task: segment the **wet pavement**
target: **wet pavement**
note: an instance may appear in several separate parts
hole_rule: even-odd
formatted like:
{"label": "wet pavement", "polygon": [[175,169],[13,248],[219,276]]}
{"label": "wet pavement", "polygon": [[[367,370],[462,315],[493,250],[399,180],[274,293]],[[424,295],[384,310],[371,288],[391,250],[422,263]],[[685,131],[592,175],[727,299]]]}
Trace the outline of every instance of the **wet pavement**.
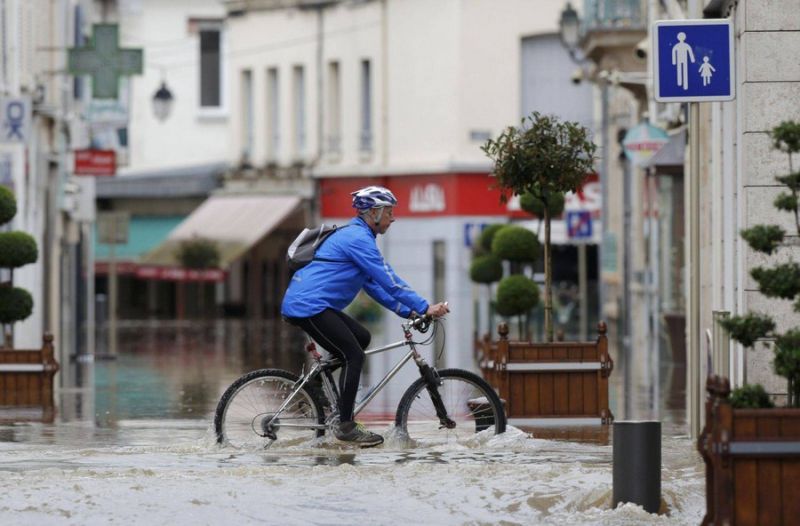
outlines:
{"label": "wet pavement", "polygon": [[[669,405],[682,398],[668,391],[675,384],[670,363],[662,364],[663,438],[662,496],[668,513],[654,516],[631,504],[612,509],[612,449],[607,430],[568,429],[536,430],[512,428],[502,436],[481,434],[461,442],[412,449],[394,438],[389,423],[371,424],[388,438],[382,447],[360,451],[325,439],[282,449],[238,451],[216,446],[211,428],[211,415],[220,395],[231,381],[247,370],[268,366],[297,370],[305,358],[302,351],[275,353],[277,332],[273,326],[255,326],[232,322],[211,322],[202,326],[148,325],[124,327],[120,335],[120,353],[116,360],[99,360],[94,364],[74,364],[67,374],[97,387],[62,390],[55,424],[28,422],[0,426],[0,524],[186,524],[351,524],[365,521],[370,524],[698,524],[704,512],[704,468],[692,442],[685,435],[683,408]],[[612,411],[619,417],[622,373],[618,363],[611,384]],[[291,341],[292,335],[284,332],[280,337]]]}

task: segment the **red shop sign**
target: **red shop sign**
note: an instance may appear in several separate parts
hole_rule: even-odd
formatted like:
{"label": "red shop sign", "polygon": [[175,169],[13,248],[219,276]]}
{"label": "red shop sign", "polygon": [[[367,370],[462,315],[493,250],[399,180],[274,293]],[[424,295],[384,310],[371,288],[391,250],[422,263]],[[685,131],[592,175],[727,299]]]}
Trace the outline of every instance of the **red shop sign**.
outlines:
{"label": "red shop sign", "polygon": [[91,176],[114,176],[116,173],[116,152],[113,150],[107,150],[88,149],[84,150],[74,150],[74,171],[75,175]]}
{"label": "red shop sign", "polygon": [[[526,218],[531,216],[519,208],[519,199],[512,197],[507,204],[500,201],[501,191],[495,187],[495,180],[487,173],[441,173],[435,174],[354,178],[328,178],[320,180],[322,216],[326,218],[341,218],[353,216],[350,192],[365,186],[378,185],[388,187],[400,201],[395,209],[395,215],[401,217],[472,216],[502,216]],[[596,174],[589,174],[579,192],[567,194],[566,210],[590,210],[595,218],[599,218],[600,208],[600,185]]]}

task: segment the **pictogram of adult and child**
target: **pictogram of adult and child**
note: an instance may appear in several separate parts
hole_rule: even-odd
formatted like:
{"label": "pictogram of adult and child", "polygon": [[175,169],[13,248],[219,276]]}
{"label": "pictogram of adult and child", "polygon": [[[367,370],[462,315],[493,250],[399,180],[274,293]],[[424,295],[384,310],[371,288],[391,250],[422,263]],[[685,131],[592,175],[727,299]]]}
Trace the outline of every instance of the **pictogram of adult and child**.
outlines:
{"label": "pictogram of adult and child", "polygon": [[[672,65],[676,66],[677,72],[677,85],[682,87],[684,90],[688,90],[689,85],[688,70],[689,62],[695,63],[695,56],[691,46],[686,42],[686,34],[680,31],[677,36],[679,42],[672,47]],[[709,56],[704,56],[703,61],[698,70],[703,82],[703,86],[707,86],[710,84],[712,75],[716,70],[709,61]]]}

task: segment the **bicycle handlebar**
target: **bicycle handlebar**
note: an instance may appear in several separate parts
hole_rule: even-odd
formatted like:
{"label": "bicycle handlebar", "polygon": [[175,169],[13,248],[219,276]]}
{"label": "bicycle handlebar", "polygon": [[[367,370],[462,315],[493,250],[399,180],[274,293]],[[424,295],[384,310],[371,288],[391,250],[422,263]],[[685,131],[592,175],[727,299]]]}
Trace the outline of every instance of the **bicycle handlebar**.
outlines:
{"label": "bicycle handlebar", "polygon": [[[433,316],[425,314],[420,316],[418,315],[411,320],[409,327],[415,329],[419,332],[424,333],[428,330],[432,322],[436,320]],[[444,305],[447,306],[449,302],[444,302]]]}
{"label": "bicycle handlebar", "polygon": [[425,315],[423,316],[419,316],[411,320],[410,327],[415,329],[419,332],[423,333],[427,331],[430,325],[433,320],[433,316]]}

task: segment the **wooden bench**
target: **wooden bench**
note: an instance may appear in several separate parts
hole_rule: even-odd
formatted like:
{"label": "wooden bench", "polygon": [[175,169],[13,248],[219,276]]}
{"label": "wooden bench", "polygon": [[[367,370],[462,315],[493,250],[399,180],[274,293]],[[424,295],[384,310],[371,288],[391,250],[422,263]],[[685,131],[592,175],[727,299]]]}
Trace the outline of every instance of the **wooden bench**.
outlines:
{"label": "wooden bench", "polygon": [[476,343],[481,371],[484,377],[498,392],[505,403],[510,425],[535,427],[599,425],[612,423],[613,416],[609,408],[608,378],[613,368],[613,362],[609,355],[605,323],[601,321],[598,325],[598,339],[593,342],[569,342],[535,343],[523,341],[512,341],[508,339],[509,330],[507,324],[501,323],[498,328],[499,340],[493,343],[487,336]]}
{"label": "wooden bench", "polygon": [[52,422],[54,417],[54,404],[53,377],[60,368],[54,357],[53,336],[45,333],[42,348],[32,350],[10,349],[0,349],[0,410],[0,420],[28,420],[33,419]]}

